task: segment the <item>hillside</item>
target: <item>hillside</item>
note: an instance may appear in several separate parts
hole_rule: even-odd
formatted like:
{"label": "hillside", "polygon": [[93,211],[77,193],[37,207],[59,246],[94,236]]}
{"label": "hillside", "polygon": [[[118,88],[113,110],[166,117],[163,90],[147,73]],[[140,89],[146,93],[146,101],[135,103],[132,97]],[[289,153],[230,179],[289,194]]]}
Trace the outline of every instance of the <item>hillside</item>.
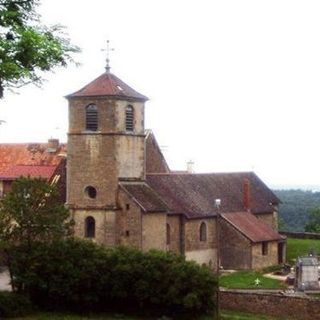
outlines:
{"label": "hillside", "polygon": [[284,221],[284,226],[279,228],[288,231],[304,231],[304,226],[308,220],[309,214],[309,210],[316,207],[320,207],[320,192],[307,191],[301,190],[272,190],[282,202],[279,207],[279,216]]}

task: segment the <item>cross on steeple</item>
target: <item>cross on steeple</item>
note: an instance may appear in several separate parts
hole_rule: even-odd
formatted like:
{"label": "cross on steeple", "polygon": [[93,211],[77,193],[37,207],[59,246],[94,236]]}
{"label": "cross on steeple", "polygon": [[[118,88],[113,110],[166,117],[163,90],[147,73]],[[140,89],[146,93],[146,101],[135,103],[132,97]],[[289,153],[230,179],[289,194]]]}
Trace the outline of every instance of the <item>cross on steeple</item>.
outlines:
{"label": "cross on steeple", "polygon": [[115,50],[113,49],[115,48],[110,48],[110,42],[111,41],[107,40],[107,48],[102,50],[107,52],[106,65],[106,67],[105,68],[107,73],[111,72],[110,71],[110,52]]}

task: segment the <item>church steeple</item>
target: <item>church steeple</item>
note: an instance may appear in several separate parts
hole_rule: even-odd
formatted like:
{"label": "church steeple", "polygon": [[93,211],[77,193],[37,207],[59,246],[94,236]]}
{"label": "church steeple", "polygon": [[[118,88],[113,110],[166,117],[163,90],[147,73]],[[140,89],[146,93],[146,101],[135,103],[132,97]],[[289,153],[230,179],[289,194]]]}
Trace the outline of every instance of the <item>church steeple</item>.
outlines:
{"label": "church steeple", "polygon": [[[109,58],[107,58],[106,72],[79,90],[67,96],[69,103],[69,122],[67,172],[67,202],[73,213],[76,224],[76,235],[85,236],[83,225],[95,220],[97,230],[115,230],[109,227],[115,222],[115,213],[118,208],[117,196],[119,180],[145,181],[145,140],[144,117],[144,103],[149,99],[136,91],[110,72]],[[101,231],[101,235],[97,233],[95,237],[97,242],[112,245],[116,235],[112,233],[106,235]]]}

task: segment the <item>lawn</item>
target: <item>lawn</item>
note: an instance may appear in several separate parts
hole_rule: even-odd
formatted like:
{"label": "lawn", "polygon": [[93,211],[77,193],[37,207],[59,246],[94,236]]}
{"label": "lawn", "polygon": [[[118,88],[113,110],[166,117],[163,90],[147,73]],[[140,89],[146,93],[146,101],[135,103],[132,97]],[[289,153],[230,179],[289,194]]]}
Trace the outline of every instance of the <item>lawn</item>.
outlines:
{"label": "lawn", "polygon": [[306,239],[298,239],[288,238],[287,241],[287,262],[291,264],[293,264],[295,259],[300,256],[305,256],[309,254],[311,250],[313,250],[318,254],[320,254],[320,240]]}
{"label": "lawn", "polygon": [[[241,271],[237,272],[222,276],[219,281],[219,285],[222,287],[236,289],[283,289],[287,286],[282,282],[278,280],[264,277],[262,273],[253,271]],[[260,280],[260,285],[256,286],[255,282],[256,278]]]}

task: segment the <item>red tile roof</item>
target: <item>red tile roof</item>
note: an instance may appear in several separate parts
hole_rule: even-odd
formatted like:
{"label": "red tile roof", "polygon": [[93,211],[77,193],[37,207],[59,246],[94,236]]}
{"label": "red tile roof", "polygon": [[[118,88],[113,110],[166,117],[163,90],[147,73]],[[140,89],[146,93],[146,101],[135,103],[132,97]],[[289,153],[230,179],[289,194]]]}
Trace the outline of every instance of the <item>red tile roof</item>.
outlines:
{"label": "red tile roof", "polygon": [[148,99],[147,97],[139,93],[133,89],[117,77],[111,73],[105,72],[97,78],[78,91],[71,94],[67,96],[67,98],[80,97],[105,96],[113,97],[119,99],[131,99],[141,101],[147,101]]}
{"label": "red tile roof", "polygon": [[248,212],[235,212],[233,213],[225,213],[221,215],[223,219],[230,223],[232,225],[246,237],[253,242],[259,242],[277,240],[286,239],[268,225],[256,217],[252,214]]}
{"label": "red tile roof", "polygon": [[0,144],[0,177],[6,177],[11,179],[12,177],[26,174],[32,176],[39,176],[39,173],[43,174],[46,179],[52,167],[57,167],[65,157],[66,153],[66,147],[64,144],[60,144],[59,148],[54,152],[48,152],[48,144],[44,143],[20,143],[18,144]]}
{"label": "red tile roof", "polygon": [[46,179],[50,179],[53,175],[56,170],[56,166],[34,165],[16,165],[18,166],[13,166],[9,167],[5,170],[0,173],[0,179],[5,180],[13,180],[18,178],[22,176],[27,177],[35,178],[36,177],[40,177]]}
{"label": "red tile roof", "polygon": [[164,212],[168,211],[168,207],[166,205],[156,192],[145,183],[120,183],[121,188],[131,195],[139,206],[146,212]]}
{"label": "red tile roof", "polygon": [[274,211],[273,204],[278,204],[279,200],[272,192],[254,173],[247,172],[241,173],[225,173],[203,174],[148,174],[146,181],[160,196],[170,209],[171,213],[179,213],[184,214],[189,218],[196,218],[216,215],[215,199],[221,199],[221,205],[220,212],[234,212],[245,211],[243,200],[243,184],[245,179],[250,180],[250,209],[252,213],[269,213]]}

